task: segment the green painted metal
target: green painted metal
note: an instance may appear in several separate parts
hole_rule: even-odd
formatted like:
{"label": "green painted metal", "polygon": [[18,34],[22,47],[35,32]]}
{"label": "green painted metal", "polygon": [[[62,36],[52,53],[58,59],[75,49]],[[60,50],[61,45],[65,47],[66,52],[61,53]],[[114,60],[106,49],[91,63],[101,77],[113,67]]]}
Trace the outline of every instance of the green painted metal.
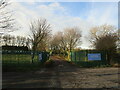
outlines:
{"label": "green painted metal", "polygon": [[100,53],[101,55],[101,61],[99,62],[106,62],[107,58],[107,52],[106,51],[94,50],[82,50],[78,51],[72,51],[70,54],[71,59],[70,57],[71,61],[72,61],[76,63],[76,62],[85,61],[89,61],[88,58],[88,54],[93,53]]}
{"label": "green painted metal", "polygon": [[42,58],[41,62],[46,62],[49,58],[49,52],[41,52],[42,54]]}
{"label": "green painted metal", "polygon": [[[19,63],[17,64],[22,63],[31,63],[32,55],[33,51],[16,51],[2,50],[2,63]],[[39,54],[42,53],[42,58],[41,62],[44,62],[48,60],[49,58],[49,52],[43,52],[37,51],[35,52],[34,63],[39,63],[40,62],[39,59]]]}
{"label": "green painted metal", "polygon": [[71,57],[71,61],[75,61],[76,59],[75,52],[71,52],[71,56],[69,57]]}

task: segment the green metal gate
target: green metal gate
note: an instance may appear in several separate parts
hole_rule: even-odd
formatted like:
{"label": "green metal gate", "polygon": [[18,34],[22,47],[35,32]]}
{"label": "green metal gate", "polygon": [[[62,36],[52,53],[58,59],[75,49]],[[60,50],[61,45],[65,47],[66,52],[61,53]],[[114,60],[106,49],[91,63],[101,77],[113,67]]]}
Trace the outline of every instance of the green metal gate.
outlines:
{"label": "green metal gate", "polygon": [[[74,51],[70,52],[70,60],[75,63],[80,63],[78,62],[82,63],[80,62],[85,63],[91,63],[92,65],[92,62],[97,62],[98,64],[101,63],[105,63],[103,64],[107,63],[106,59],[107,61],[107,52],[106,51],[94,50],[81,50],[79,51]],[[89,60],[88,58],[88,54],[100,54],[101,56],[101,60]]]}

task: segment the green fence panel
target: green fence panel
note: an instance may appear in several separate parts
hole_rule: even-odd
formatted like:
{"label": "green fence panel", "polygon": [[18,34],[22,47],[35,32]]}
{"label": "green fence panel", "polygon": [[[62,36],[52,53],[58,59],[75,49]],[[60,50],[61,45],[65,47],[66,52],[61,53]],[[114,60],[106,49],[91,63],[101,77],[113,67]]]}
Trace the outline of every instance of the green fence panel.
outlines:
{"label": "green fence panel", "polygon": [[[107,52],[106,51],[98,50],[81,50],[79,51],[73,51],[70,53],[70,57],[71,61],[76,62],[74,63],[81,62],[82,63],[87,65],[87,63],[88,63],[94,66],[94,64],[99,64],[97,65],[104,63],[105,65],[107,57]],[[88,54],[94,54],[97,53],[101,54],[101,60],[100,61],[98,60],[88,60]],[[84,63],[84,62],[85,62],[86,63]],[[96,63],[93,63],[94,62]]]}
{"label": "green fence panel", "polygon": [[79,61],[80,58],[79,55],[80,57],[79,52],[75,52],[76,54],[75,53],[76,61],[76,62]]}
{"label": "green fence panel", "polygon": [[79,51],[79,57],[80,57],[79,61],[85,61],[86,59],[86,51],[82,50],[83,51]]}
{"label": "green fence panel", "polygon": [[[3,50],[2,53],[2,63],[19,63],[17,64],[24,63],[31,63],[32,55],[33,51],[15,51]],[[34,61],[32,62],[37,63],[41,62],[37,59],[39,59],[39,53],[42,53],[43,55],[43,60],[44,62],[49,59],[49,53],[47,52],[42,52],[36,51],[35,54]]]}
{"label": "green fence panel", "polygon": [[71,61],[75,61],[76,59],[75,52],[71,52]]}
{"label": "green fence panel", "polygon": [[42,54],[42,58],[41,62],[46,62],[49,58],[49,52],[42,52],[39,54]]}

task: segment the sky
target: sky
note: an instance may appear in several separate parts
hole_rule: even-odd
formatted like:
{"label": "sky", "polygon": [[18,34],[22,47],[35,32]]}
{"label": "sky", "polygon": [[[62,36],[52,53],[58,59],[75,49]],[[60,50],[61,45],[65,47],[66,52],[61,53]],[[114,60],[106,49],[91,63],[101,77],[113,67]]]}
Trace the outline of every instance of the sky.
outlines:
{"label": "sky", "polygon": [[[92,27],[97,25],[110,24],[116,26],[114,27],[118,27],[118,3],[116,2],[53,2],[55,1],[49,2],[36,2],[35,0],[31,2],[12,2],[11,6],[7,8],[14,11],[14,16],[17,22],[21,27],[19,30],[11,34],[25,36],[28,36],[29,32],[29,25],[31,21],[39,18],[43,18],[47,19],[48,23],[51,24],[52,32],[53,34],[57,32],[58,31],[62,31],[65,29],[63,28],[72,27],[79,27],[82,32],[83,38],[82,36],[82,40],[83,42],[81,47],[86,49],[89,48],[90,43],[86,40],[86,36],[88,36],[89,30]],[[95,0],[91,0],[93,1]]]}

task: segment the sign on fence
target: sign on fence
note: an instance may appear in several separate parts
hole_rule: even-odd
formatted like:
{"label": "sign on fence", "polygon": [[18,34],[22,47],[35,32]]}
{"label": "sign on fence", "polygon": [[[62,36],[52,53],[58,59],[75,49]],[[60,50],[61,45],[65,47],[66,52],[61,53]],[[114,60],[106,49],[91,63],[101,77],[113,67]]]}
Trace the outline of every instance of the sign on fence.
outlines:
{"label": "sign on fence", "polygon": [[88,60],[101,60],[101,54],[99,53],[91,53],[93,54],[88,54]]}
{"label": "sign on fence", "polygon": [[39,61],[43,60],[42,59],[42,53],[40,53],[39,56]]}

